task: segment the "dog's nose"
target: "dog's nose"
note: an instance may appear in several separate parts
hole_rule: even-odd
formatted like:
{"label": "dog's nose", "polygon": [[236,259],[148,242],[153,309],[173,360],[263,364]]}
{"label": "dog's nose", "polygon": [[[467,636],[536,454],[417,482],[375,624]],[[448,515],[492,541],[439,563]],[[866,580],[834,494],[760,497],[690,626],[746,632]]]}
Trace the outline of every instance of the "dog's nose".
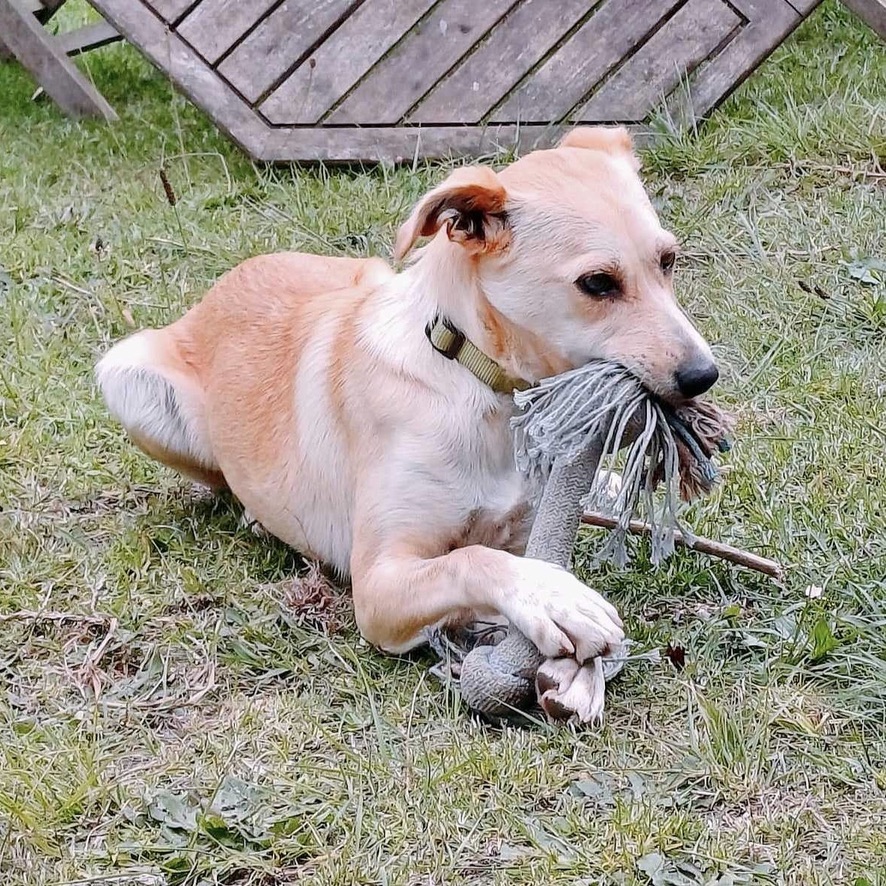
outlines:
{"label": "dog's nose", "polygon": [[675,372],[676,387],[682,396],[689,398],[697,397],[711,388],[719,378],[719,370],[715,363],[708,361],[701,361],[684,365]]}

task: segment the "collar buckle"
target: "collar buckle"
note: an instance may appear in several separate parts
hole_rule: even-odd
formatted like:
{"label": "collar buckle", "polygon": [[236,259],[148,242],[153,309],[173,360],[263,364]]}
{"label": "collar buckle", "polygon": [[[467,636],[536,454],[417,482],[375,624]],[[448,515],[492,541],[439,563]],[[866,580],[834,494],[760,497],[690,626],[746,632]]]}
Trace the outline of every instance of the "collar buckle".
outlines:
{"label": "collar buckle", "polygon": [[466,336],[446,319],[438,316],[426,326],[425,332],[433,348],[447,359],[452,360],[457,359],[466,341]]}

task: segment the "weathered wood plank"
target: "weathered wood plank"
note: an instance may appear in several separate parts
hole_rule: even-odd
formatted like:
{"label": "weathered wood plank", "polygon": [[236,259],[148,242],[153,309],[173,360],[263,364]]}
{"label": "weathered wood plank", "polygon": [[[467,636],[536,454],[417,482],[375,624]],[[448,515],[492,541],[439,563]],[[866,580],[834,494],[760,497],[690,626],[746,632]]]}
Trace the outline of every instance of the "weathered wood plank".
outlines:
{"label": "weathered wood plank", "polygon": [[667,102],[670,114],[678,124],[688,125],[706,115],[719,104],[753,72],[795,28],[803,20],[790,3],[777,4],[774,0],[741,0],[734,4],[748,19],[748,23],[723,50],[702,64],[691,79],[688,94],[683,90],[676,91]]}
{"label": "weathered wood plank", "polygon": [[742,24],[742,19],[721,0],[691,0],[608,80],[581,109],[569,116],[575,121],[640,121],[689,73],[726,41]]}
{"label": "weathered wood plank", "polygon": [[550,13],[549,0],[526,0],[496,25],[479,47],[433,88],[408,118],[408,122],[428,124],[451,123],[477,123],[550,51],[570,28],[598,4],[601,0],[559,0],[556,16]]}
{"label": "weathered wood plank", "polygon": [[679,0],[644,0],[643,4],[632,0],[607,0],[589,20],[490,116],[493,123],[505,123],[521,121],[543,123],[560,119],[582,99],[598,81],[611,70],[637,45],[641,45],[662,19],[678,5]]}
{"label": "weathered wood plank", "polygon": [[532,142],[542,143],[547,133],[549,143],[556,141],[556,134],[548,132],[549,127],[537,127],[534,133],[530,128],[521,133],[517,127],[437,127],[425,129],[414,127],[398,127],[386,128],[366,127],[347,129],[347,139],[341,139],[341,130],[316,128],[298,130],[296,134],[290,130],[280,129],[269,132],[261,147],[261,157],[289,161],[300,161],[311,159],[327,162],[350,162],[377,161],[399,162],[408,161],[417,153],[421,156],[439,159],[469,155],[493,154],[501,150],[511,150],[518,144],[525,146]]}
{"label": "weathered wood plank", "polygon": [[225,78],[251,102],[255,102],[309,51],[342,19],[355,4],[354,0],[288,0],[276,9],[230,53],[218,67],[219,73]]}
{"label": "weathered wood plank", "polygon": [[886,39],[886,0],[843,0],[844,4],[883,38]]}
{"label": "weathered wood plank", "polygon": [[56,39],[65,53],[70,56],[83,53],[124,39],[109,22],[102,20],[58,35]]}
{"label": "weathered wood plank", "polygon": [[13,0],[0,0],[0,31],[3,35],[4,43],[63,111],[71,116],[97,116],[109,121],[117,121],[117,116],[112,107],[66,55],[53,36],[48,33],[32,12],[26,10]]}
{"label": "weathered wood plank", "polygon": [[[806,15],[812,11],[822,0],[785,0],[794,10],[802,15]],[[742,11],[738,3],[733,4]]]}
{"label": "weathered wood plank", "polygon": [[486,0],[482,4],[472,0],[443,0],[426,19],[403,40],[361,83],[329,117],[327,122],[335,124],[393,124],[399,121],[468,50],[515,4],[516,0]]}
{"label": "weathered wood plank", "polygon": [[[35,15],[39,10],[43,10],[43,4],[38,0],[19,0],[19,6]],[[12,51],[5,45],[2,38],[2,34],[0,34],[0,62],[14,58]]]}
{"label": "weathered wood plank", "polygon": [[274,124],[295,123],[317,123],[328,109],[361,79],[366,73],[419,19],[436,0],[366,0],[317,50],[274,91],[260,107],[261,112]]}
{"label": "weathered wood plank", "polygon": [[[729,5],[746,18],[751,25],[761,19],[765,19],[768,15],[773,14],[780,19],[786,11],[781,7],[786,7],[789,12],[795,13],[795,17],[803,17],[822,1],[820,0],[771,0],[762,4],[755,0],[728,0]],[[806,7],[804,12],[796,7]]]}
{"label": "weathered wood plank", "polygon": [[209,68],[204,60],[162,22],[147,11],[141,2],[122,3],[117,0],[90,0],[91,4],[155,65],[168,76],[188,97],[211,117],[222,131],[226,133],[249,154],[255,157],[268,126],[231,89],[225,81]]}
{"label": "weathered wood plank", "polygon": [[191,6],[194,0],[152,0],[150,7],[166,22],[172,24]]}
{"label": "weathered wood plank", "polygon": [[176,28],[177,32],[211,64],[215,65],[224,53],[228,50],[262,18],[273,6],[276,0],[252,0],[248,3],[241,0],[205,0],[182,20]]}
{"label": "weathered wood plank", "polygon": [[[426,127],[364,127],[349,129],[344,133],[340,130],[319,128],[277,129],[269,130],[256,155],[258,159],[283,162],[297,161],[344,162],[411,162],[415,155],[433,159],[442,159],[490,156],[499,152],[516,150],[523,152],[556,144],[569,126],[523,125],[484,126]],[[647,144],[651,137],[648,128],[629,126],[639,147]]]}

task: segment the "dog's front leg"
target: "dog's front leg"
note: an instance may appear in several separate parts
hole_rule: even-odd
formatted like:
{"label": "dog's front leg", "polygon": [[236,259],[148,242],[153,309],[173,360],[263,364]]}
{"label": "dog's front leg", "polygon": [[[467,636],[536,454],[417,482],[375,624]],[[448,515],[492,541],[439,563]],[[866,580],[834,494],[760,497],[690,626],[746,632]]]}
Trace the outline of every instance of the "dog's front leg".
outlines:
{"label": "dog's front leg", "polygon": [[390,652],[401,652],[422,642],[422,628],[492,613],[504,615],[548,657],[574,656],[581,662],[605,653],[623,640],[622,623],[615,608],[600,595],[565,570],[550,563],[476,545],[461,548],[437,557],[425,557],[401,545],[387,545],[371,554],[355,550],[352,566],[353,591],[356,619],[362,633],[372,643]]}

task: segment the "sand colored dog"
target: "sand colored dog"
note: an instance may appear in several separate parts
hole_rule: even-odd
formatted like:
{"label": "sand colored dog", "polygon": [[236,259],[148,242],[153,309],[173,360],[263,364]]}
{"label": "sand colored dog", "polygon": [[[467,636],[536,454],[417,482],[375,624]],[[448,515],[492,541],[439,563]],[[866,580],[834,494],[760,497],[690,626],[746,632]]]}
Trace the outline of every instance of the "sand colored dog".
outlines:
{"label": "sand colored dog", "polygon": [[704,393],[718,378],[711,351],[675,301],[672,282],[676,240],[662,228],[638,176],[639,165],[625,129],[578,128],[555,148],[529,154],[498,173],[487,167],[461,167],[423,198],[398,233],[394,255],[403,259],[421,237],[431,238],[399,275],[383,261],[282,254],[255,257],[228,272],[188,314],[163,329],[142,331],[115,345],[97,366],[97,379],[111,411],[145,453],[201,482],[230,489],[263,527],[299,550],[351,576],[357,622],[366,639],[386,650],[401,652],[421,642],[423,627],[495,613],[510,619],[548,656],[594,657],[622,638],[622,624],[614,607],[571,574],[545,562],[521,557],[531,516],[527,489],[515,468],[508,421],[513,412],[512,389],[600,357],[623,363],[660,396],[674,403]]}

